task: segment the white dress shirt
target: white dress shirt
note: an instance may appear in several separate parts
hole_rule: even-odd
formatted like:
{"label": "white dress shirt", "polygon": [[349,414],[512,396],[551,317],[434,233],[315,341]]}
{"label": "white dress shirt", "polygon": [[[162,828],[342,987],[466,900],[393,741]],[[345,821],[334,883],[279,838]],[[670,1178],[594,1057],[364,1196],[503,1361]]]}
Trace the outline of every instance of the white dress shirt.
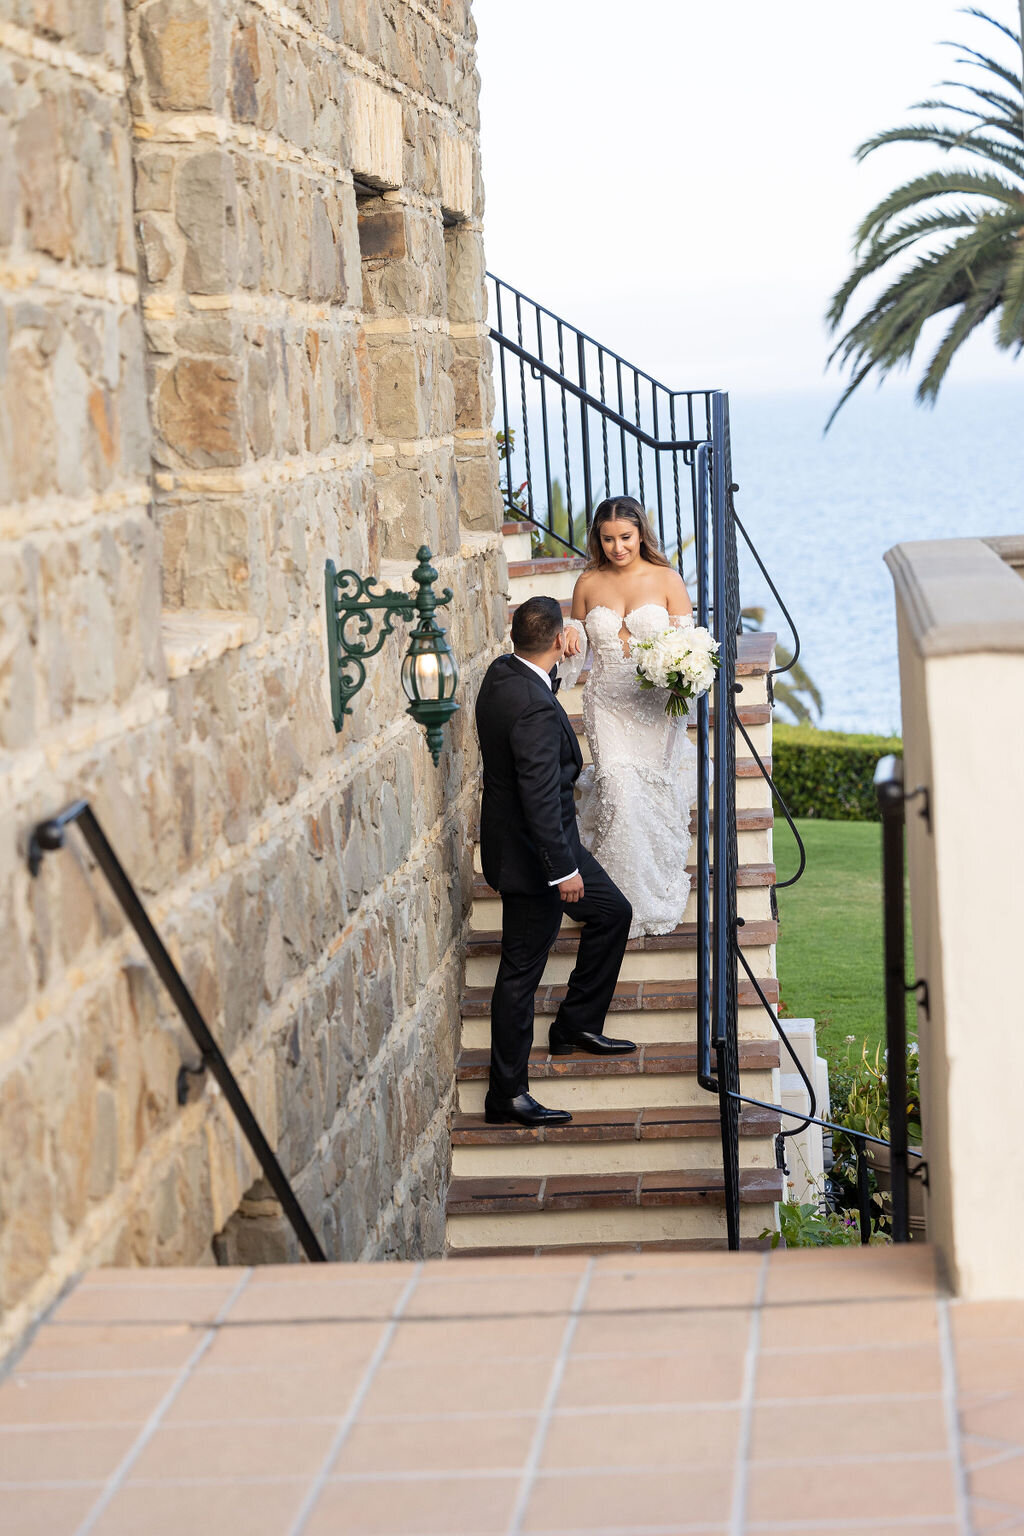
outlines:
{"label": "white dress shirt", "polygon": [[[517,659],[530,668],[541,678],[550,690],[552,686],[549,673],[518,653],[514,653]],[[578,868],[567,875],[559,879],[548,882],[549,887],[553,887],[577,876],[579,872]]]}

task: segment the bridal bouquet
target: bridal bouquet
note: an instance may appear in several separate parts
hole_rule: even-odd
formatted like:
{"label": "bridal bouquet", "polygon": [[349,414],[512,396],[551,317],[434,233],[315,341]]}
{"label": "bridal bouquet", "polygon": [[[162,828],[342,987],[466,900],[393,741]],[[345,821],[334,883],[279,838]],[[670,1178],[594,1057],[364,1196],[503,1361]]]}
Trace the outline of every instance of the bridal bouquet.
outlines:
{"label": "bridal bouquet", "polygon": [[691,703],[710,689],[720,662],[718,654],[719,644],[703,625],[684,628],[669,628],[648,639],[633,640],[629,652],[637,664],[637,675],[641,689],[658,689],[669,690],[664,712],[670,716],[686,715]]}

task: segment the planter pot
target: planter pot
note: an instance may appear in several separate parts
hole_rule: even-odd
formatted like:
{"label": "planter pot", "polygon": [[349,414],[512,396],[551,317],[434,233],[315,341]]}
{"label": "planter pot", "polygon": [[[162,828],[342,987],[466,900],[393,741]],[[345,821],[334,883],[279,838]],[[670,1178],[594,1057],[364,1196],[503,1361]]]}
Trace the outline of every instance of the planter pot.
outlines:
{"label": "planter pot", "polygon": [[[909,1236],[911,1240],[924,1241],[926,1237],[925,1192],[922,1180],[913,1176],[908,1183],[908,1220]],[[891,1177],[890,1148],[869,1144],[866,1150],[868,1163],[874,1172],[879,1191],[891,1194]],[[912,1157],[911,1166],[919,1160]],[[911,1149],[921,1151],[920,1147]]]}

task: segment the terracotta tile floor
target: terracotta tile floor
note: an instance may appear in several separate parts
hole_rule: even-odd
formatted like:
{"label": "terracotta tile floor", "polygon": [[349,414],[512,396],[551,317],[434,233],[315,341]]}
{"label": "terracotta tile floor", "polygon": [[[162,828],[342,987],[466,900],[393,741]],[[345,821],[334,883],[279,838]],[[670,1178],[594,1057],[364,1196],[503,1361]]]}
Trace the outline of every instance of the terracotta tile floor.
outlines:
{"label": "terracotta tile floor", "polygon": [[0,1531],[6,1536],[460,1536],[575,1532],[595,1536],[736,1536],[749,1532],[935,1536],[1024,1530],[1024,1303],[964,1304],[948,1300],[937,1285],[928,1248],[778,1253],[628,1254],[239,1271],[98,1271],[84,1278],[45,1322],[0,1383]]}

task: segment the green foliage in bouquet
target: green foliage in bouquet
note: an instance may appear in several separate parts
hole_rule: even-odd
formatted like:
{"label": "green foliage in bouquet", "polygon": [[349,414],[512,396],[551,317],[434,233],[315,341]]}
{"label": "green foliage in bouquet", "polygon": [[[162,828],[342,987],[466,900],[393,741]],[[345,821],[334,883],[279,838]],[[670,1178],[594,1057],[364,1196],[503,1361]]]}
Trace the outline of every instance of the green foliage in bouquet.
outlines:
{"label": "green foliage in bouquet", "polygon": [[793,816],[839,821],[878,821],[880,817],[872,780],[879,759],[888,753],[903,754],[900,738],[821,731],[811,726],[790,726],[780,723],[773,728],[772,777]]}

